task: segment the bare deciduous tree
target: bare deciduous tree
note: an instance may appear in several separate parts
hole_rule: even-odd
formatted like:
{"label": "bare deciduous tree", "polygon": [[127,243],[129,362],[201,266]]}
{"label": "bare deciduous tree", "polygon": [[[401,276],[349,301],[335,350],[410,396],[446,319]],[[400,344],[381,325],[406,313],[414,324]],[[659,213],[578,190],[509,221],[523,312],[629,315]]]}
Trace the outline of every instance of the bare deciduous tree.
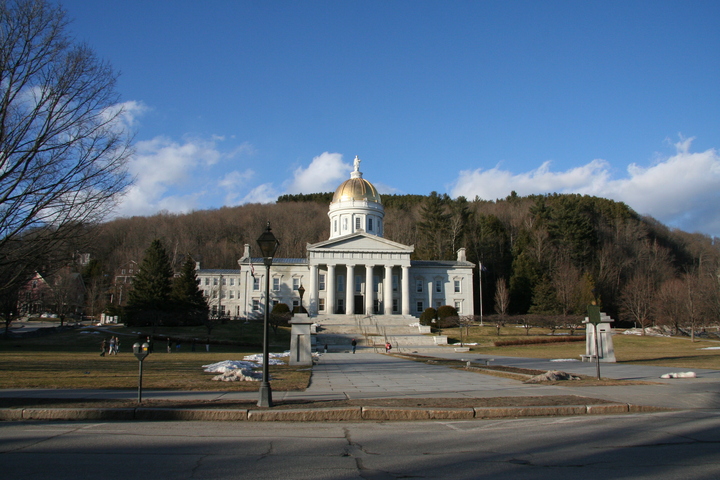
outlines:
{"label": "bare deciduous tree", "polygon": [[87,232],[86,225],[102,219],[131,180],[125,170],[131,141],[123,122],[124,111],[115,92],[116,75],[109,65],[98,60],[89,47],[75,43],[66,31],[68,20],[60,7],[41,0],[0,1],[0,276],[3,280],[0,290],[11,289],[15,283],[25,281],[34,269],[38,258],[46,257],[66,241],[75,241],[80,233]]}

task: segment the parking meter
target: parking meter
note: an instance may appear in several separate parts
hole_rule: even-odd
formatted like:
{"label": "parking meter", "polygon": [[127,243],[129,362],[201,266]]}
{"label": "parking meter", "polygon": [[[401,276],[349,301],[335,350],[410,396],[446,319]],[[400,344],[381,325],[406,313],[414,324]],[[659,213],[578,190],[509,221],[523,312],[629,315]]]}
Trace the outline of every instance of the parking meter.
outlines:
{"label": "parking meter", "polygon": [[139,361],[138,391],[138,403],[141,403],[142,399],[142,383],[143,361],[150,353],[149,344],[148,342],[141,343],[137,342],[133,345],[133,352],[136,357]]}
{"label": "parking meter", "polygon": [[146,342],[142,343],[136,342],[133,346],[133,352],[139,361],[143,361],[147,357],[149,353],[149,344]]}

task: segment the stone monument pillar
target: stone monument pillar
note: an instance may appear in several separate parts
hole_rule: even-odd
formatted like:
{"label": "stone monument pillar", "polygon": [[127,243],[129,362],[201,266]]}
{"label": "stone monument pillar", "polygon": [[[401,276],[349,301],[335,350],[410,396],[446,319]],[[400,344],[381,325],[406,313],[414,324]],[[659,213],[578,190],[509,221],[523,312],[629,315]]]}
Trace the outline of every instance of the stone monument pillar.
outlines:
{"label": "stone monument pillar", "polygon": [[312,356],[311,326],[314,322],[306,316],[297,315],[289,321],[291,328],[291,337],[289,365],[312,365],[313,361]]}

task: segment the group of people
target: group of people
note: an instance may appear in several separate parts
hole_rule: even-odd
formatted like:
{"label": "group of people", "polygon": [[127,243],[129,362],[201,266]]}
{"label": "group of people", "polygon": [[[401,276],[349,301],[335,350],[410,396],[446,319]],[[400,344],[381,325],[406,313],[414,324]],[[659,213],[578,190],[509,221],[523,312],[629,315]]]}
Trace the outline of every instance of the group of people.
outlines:
{"label": "group of people", "polygon": [[112,336],[109,341],[104,338],[101,342],[101,351],[100,356],[113,355],[117,355],[119,350],[119,338],[116,336]]}

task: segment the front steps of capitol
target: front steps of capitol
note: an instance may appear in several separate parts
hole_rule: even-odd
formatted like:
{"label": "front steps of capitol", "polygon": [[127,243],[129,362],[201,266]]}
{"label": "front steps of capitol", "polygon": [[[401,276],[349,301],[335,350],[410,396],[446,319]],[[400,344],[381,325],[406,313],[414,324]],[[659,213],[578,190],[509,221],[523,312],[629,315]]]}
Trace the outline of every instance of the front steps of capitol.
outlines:
{"label": "front steps of capitol", "polygon": [[356,315],[352,316],[340,315],[318,315],[314,320],[316,333],[313,337],[313,349],[319,352],[324,352],[326,347],[328,352],[348,352],[352,351],[351,340],[356,339],[358,351],[367,351],[384,352],[386,341],[392,345],[392,351],[396,353],[426,353],[446,351],[450,348],[447,344],[447,337],[443,335],[431,335],[428,327],[420,327],[417,317],[397,315],[376,315],[372,316]]}

